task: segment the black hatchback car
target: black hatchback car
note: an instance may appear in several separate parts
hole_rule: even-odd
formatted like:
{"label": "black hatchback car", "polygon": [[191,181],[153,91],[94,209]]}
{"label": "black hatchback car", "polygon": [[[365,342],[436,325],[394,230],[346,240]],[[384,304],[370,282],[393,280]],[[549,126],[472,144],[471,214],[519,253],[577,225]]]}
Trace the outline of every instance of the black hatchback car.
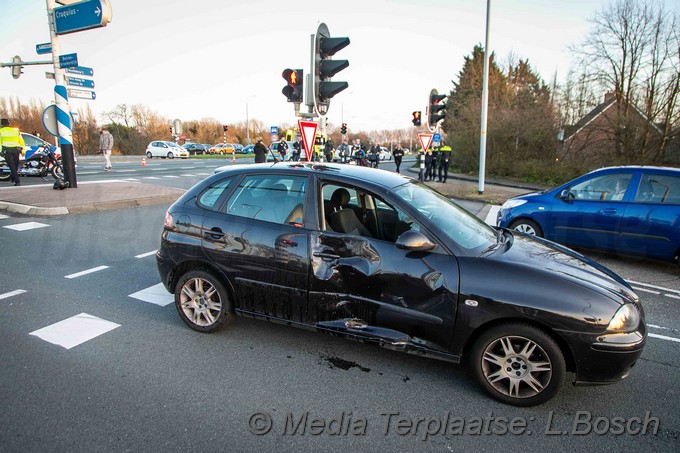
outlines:
{"label": "black hatchback car", "polygon": [[613,383],[626,377],[643,350],[646,334],[643,310],[637,295],[620,277],[582,255],[545,240],[489,226],[442,195],[414,179],[377,169],[333,164],[281,163],[230,166],[195,185],[167,210],[157,262],[162,282],[175,296],[175,305],[183,321],[196,331],[212,332],[230,323],[237,313],[373,343],[388,348],[458,363],[466,359],[483,388],[499,401],[520,406],[539,404],[553,397],[565,380],[566,371],[573,371],[579,384]]}

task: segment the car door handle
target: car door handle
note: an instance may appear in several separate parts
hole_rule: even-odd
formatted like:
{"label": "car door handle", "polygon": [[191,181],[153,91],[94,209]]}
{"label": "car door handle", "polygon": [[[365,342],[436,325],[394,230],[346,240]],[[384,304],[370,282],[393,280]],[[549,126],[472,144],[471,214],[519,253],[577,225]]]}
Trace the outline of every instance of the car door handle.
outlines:
{"label": "car door handle", "polygon": [[338,255],[332,254],[324,252],[314,252],[313,255],[320,258],[324,259],[333,260],[338,259],[341,257]]}
{"label": "car door handle", "polygon": [[616,215],[617,213],[617,209],[611,208],[607,208],[609,209],[601,209],[600,212],[601,214],[606,215]]}
{"label": "car door handle", "polygon": [[218,227],[214,227],[209,230],[205,232],[205,237],[217,240],[223,237],[226,234]]}

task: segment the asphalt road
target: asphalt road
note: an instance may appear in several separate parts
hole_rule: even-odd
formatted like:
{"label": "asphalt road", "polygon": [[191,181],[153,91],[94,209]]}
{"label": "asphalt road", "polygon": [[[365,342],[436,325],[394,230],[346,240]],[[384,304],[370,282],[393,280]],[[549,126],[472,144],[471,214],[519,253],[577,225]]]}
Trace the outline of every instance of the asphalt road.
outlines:
{"label": "asphalt road", "polygon": [[[553,400],[537,408],[521,409],[502,405],[488,398],[462,367],[242,317],[224,331],[207,335],[194,332],[182,323],[168,294],[158,290],[159,279],[152,252],[157,249],[166,206],[154,206],[59,217],[41,218],[14,216],[0,219],[0,240],[4,265],[0,280],[0,451],[255,451],[347,451],[500,451],[676,451],[680,440],[680,410],[678,406],[680,367],[680,297],[677,268],[658,263],[593,255],[634,283],[643,301],[651,334],[641,359],[626,381],[606,387],[565,387]],[[199,166],[192,161],[154,161],[145,167],[114,162],[114,171],[105,173],[93,163],[79,162],[79,180],[102,178],[158,178],[146,181],[185,189],[213,171],[214,161]],[[68,349],[44,340],[49,335],[66,342],[53,325],[64,321],[81,323],[80,331],[101,333]],[[32,222],[46,226],[23,230],[18,225]],[[614,423],[628,423],[624,433],[618,435]],[[481,213],[481,205],[468,203],[468,208]]]}

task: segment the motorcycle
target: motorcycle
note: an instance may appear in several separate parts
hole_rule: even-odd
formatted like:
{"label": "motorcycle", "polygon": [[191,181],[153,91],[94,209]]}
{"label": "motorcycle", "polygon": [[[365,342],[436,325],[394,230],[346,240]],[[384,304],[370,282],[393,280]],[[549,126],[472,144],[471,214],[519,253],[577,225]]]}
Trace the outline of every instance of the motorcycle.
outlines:
{"label": "motorcycle", "polygon": [[[51,146],[46,145],[39,148],[30,157],[19,162],[18,174],[21,176],[39,176],[44,180],[46,175],[51,174],[55,180],[64,178],[63,168],[60,160],[58,160]],[[0,181],[6,181],[10,179],[11,175],[10,170],[3,155],[0,155]]]}

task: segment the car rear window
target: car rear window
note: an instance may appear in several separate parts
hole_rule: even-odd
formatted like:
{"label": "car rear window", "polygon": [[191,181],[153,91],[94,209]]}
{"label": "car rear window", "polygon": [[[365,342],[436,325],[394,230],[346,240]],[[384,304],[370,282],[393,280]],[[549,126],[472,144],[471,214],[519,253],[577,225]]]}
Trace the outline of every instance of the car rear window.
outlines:
{"label": "car rear window", "polygon": [[640,182],[635,198],[635,202],[646,203],[680,204],[680,177],[672,175],[644,174]]}
{"label": "car rear window", "polygon": [[227,190],[231,181],[231,177],[211,185],[201,193],[197,199],[197,203],[204,208],[213,210],[217,208],[216,204],[221,195]]}

